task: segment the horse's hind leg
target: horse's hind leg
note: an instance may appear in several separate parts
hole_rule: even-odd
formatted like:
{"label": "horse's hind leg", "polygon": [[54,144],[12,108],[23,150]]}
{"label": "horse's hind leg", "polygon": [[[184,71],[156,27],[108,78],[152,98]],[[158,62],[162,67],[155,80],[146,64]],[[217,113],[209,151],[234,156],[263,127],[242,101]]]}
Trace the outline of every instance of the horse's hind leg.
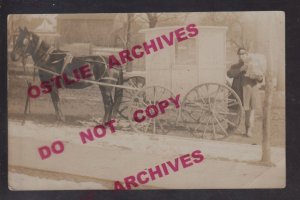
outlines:
{"label": "horse's hind leg", "polygon": [[53,103],[56,115],[58,121],[62,121],[65,122],[65,118],[61,110],[61,106],[59,97],[57,88],[53,87],[52,89],[53,89],[50,94],[51,96],[52,103]]}
{"label": "horse's hind leg", "polygon": [[[120,105],[122,101],[123,93],[123,88],[115,87],[114,98],[114,103],[112,113],[112,117],[114,118],[116,117],[119,110]],[[118,78],[117,85],[123,85],[123,73],[122,69],[120,70],[119,70],[117,74]]]}
{"label": "horse's hind leg", "polygon": [[104,123],[112,119],[111,118],[111,117],[113,105],[112,93],[112,89],[111,87],[103,86],[99,86],[100,90],[102,94],[103,101],[105,113],[103,119],[103,121]]}

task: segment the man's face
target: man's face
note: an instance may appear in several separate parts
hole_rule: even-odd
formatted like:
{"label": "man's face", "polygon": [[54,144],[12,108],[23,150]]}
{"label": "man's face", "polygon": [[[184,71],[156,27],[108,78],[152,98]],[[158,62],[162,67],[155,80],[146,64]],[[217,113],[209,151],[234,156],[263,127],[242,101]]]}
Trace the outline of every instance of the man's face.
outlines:
{"label": "man's face", "polygon": [[248,52],[244,50],[241,50],[239,54],[240,59],[244,61],[246,61],[248,58]]}

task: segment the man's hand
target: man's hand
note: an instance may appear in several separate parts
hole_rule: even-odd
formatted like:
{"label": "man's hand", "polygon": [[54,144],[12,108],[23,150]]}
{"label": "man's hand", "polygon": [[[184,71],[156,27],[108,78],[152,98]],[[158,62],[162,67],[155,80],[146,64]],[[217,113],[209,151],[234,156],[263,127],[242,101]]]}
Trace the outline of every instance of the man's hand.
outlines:
{"label": "man's hand", "polygon": [[248,65],[243,65],[240,69],[240,71],[247,71],[248,67]]}
{"label": "man's hand", "polygon": [[250,73],[249,78],[259,81],[262,81],[263,80],[263,76],[261,75],[251,74]]}

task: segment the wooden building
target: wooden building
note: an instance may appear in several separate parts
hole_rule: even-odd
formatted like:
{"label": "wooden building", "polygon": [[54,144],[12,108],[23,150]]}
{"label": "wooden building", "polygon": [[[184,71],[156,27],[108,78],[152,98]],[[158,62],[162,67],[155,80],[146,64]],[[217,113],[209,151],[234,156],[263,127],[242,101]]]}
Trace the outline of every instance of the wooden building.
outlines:
{"label": "wooden building", "polygon": [[88,43],[92,44],[96,46],[111,47],[120,47],[123,45],[116,40],[116,35],[113,30],[114,21],[116,14],[86,14],[82,15],[74,14],[63,14],[57,16],[57,31],[60,35],[60,43],[62,44],[69,43],[67,44],[74,43]]}

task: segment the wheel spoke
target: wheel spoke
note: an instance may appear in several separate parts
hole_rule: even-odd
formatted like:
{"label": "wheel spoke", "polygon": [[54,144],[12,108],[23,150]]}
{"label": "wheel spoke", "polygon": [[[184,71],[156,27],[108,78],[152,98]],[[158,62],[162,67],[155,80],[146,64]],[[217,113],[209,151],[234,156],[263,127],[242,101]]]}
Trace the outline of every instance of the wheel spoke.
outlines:
{"label": "wheel spoke", "polygon": [[144,103],[144,107],[145,105],[146,107],[150,105],[151,104],[148,104],[145,102],[143,97],[137,97],[140,101],[143,105]]}
{"label": "wheel spoke", "polygon": [[[199,99],[204,103],[202,104],[207,104],[207,101],[206,103],[204,98],[203,100],[203,94],[198,92],[200,91],[196,89],[197,90],[193,90],[196,92],[198,100],[197,98],[198,101]],[[205,95],[204,94],[204,96],[205,96]]]}
{"label": "wheel spoke", "polygon": [[216,131],[214,123],[212,123],[213,129],[213,139],[217,138],[216,137]]}
{"label": "wheel spoke", "polygon": [[147,124],[144,130],[145,134],[147,132],[148,128],[152,121],[152,117]]}
{"label": "wheel spoke", "polygon": [[131,105],[132,108],[135,108],[135,110],[142,110],[145,109],[136,105]]}
{"label": "wheel spoke", "polygon": [[232,95],[231,91],[227,90],[228,91],[224,91],[226,92],[224,98],[225,99],[229,99],[229,95],[230,97]]}
{"label": "wheel spoke", "polygon": [[156,87],[153,87],[154,96],[154,100],[153,104],[156,104]]}
{"label": "wheel spoke", "polygon": [[239,115],[237,113],[227,112],[218,111],[214,113],[220,114],[227,115]]}
{"label": "wheel spoke", "polygon": [[209,127],[209,123],[211,122],[210,117],[207,121],[206,126],[205,124],[204,131],[202,136],[204,139],[204,137],[206,133],[207,128]]}
{"label": "wheel spoke", "polygon": [[223,117],[221,118],[231,125],[235,127],[236,127],[236,124],[235,124],[227,119]]}
{"label": "wheel spoke", "polygon": [[161,128],[163,133],[165,133],[166,132],[163,126],[163,125],[159,119],[158,122],[157,122],[160,127]]}
{"label": "wheel spoke", "polygon": [[125,110],[128,109],[128,106],[124,106],[123,108],[118,111],[121,113]]}
{"label": "wheel spoke", "polygon": [[228,133],[227,132],[221,124],[220,122],[214,114],[213,116],[217,122],[217,123],[221,129],[225,134],[227,137]]}
{"label": "wheel spoke", "polygon": [[199,127],[200,129],[201,123],[197,124],[199,125],[193,130],[197,131],[198,129]]}
{"label": "wheel spoke", "polygon": [[215,93],[214,98],[214,108],[216,104],[216,102],[215,104],[217,95],[219,92],[220,86],[218,84],[218,87]]}
{"label": "wheel spoke", "polygon": [[[122,90],[129,95],[127,96],[131,96],[134,95],[135,91],[126,89]],[[124,94],[123,93],[123,95],[124,95]]]}
{"label": "wheel spoke", "polygon": [[153,122],[154,120],[153,127],[153,132],[155,135],[156,131],[156,118],[154,118]]}
{"label": "wheel spoke", "polygon": [[235,105],[238,105],[240,103],[237,101],[232,101],[234,102],[230,104],[228,101],[228,107],[231,107]]}
{"label": "wheel spoke", "polygon": [[138,87],[134,81],[133,83],[133,79],[129,79],[129,81],[131,84],[130,85],[136,88],[138,88]]}
{"label": "wheel spoke", "polygon": [[[194,103],[199,106],[199,108],[200,106],[202,110],[210,111],[209,110],[211,109],[207,108],[204,108],[205,105],[201,104],[200,104],[197,102]],[[193,109],[195,108],[194,106]]]}
{"label": "wheel spoke", "polygon": [[121,104],[124,103],[128,103],[132,101],[132,99],[126,98],[122,98],[121,100]]}
{"label": "wheel spoke", "polygon": [[209,111],[209,109],[207,108],[191,107],[190,110],[186,107],[184,108],[183,106],[182,109],[183,110],[190,112],[194,112],[192,111],[196,112],[195,111],[199,112],[204,111]]}
{"label": "wheel spoke", "polygon": [[182,108],[182,110],[187,111],[183,113],[186,114],[187,114],[195,121],[200,121],[198,120],[202,117],[201,116],[200,114],[198,119],[197,119],[194,117],[192,112],[194,111],[192,111],[186,110],[186,108]]}
{"label": "wheel spoke", "polygon": [[[165,93],[166,91],[163,87],[163,92],[161,94],[158,99],[161,99]],[[170,95],[170,97],[171,97],[171,96]]]}

